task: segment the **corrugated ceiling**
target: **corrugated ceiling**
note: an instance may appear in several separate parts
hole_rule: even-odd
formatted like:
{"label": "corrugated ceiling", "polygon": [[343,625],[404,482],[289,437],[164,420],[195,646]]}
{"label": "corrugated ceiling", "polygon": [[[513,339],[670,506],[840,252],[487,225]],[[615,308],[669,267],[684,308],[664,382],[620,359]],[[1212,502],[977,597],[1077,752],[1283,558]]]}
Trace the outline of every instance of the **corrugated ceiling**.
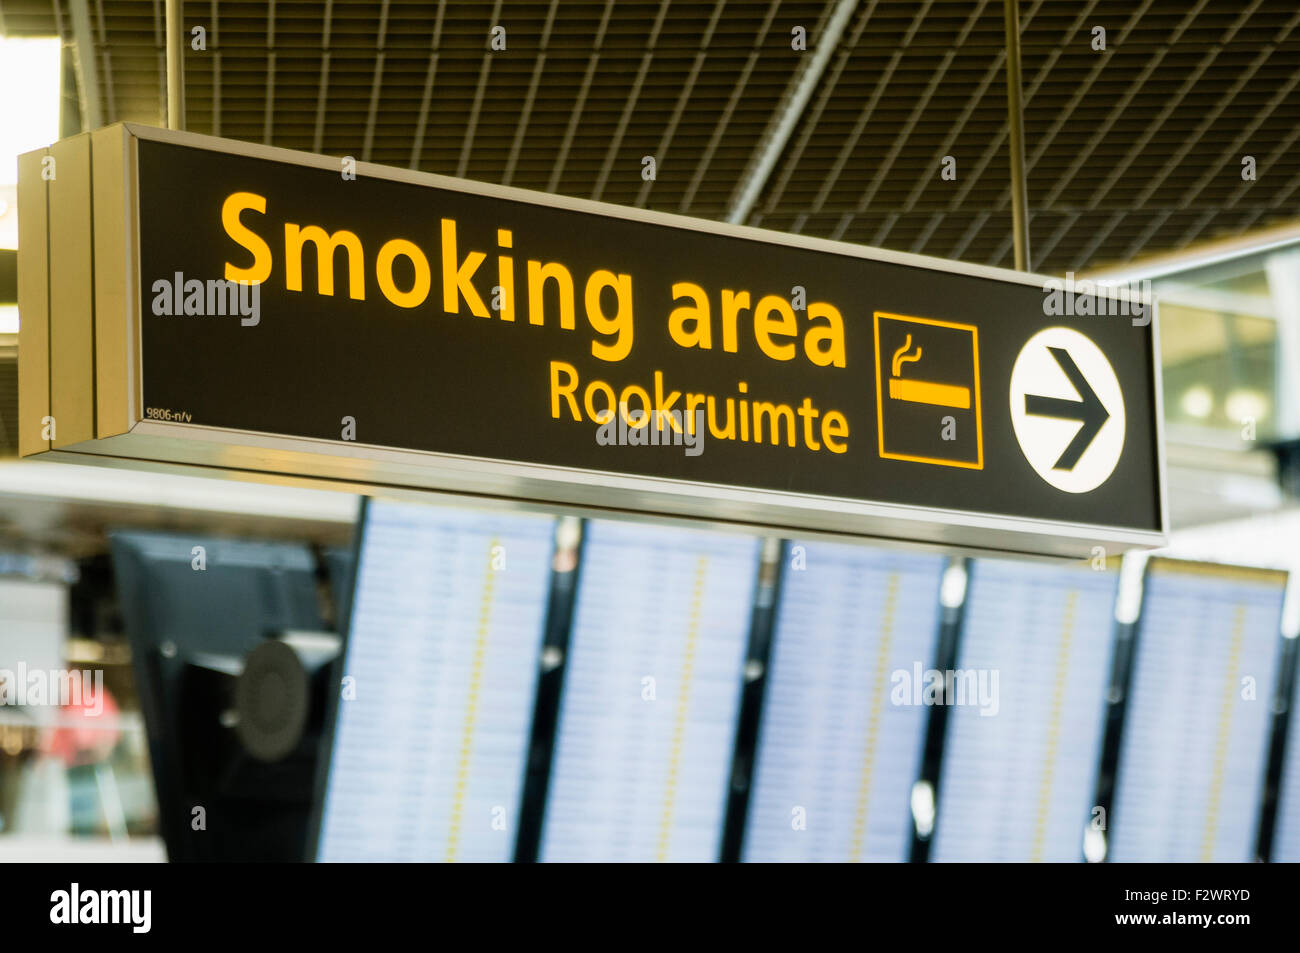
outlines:
{"label": "corrugated ceiling", "polygon": [[[483,0],[476,2],[252,2],[185,2],[185,24],[206,29],[206,51],[186,50],[187,126],[194,131],[712,218],[724,218],[774,121],[829,22],[834,2]],[[1292,0],[1020,0],[1033,270],[1064,272],[1161,251],[1297,217],[1300,185],[1300,5]],[[767,227],[997,265],[1012,263],[1001,0],[860,0],[746,221]],[[162,123],[164,44],[162,0],[86,0],[102,120]],[[15,35],[60,34],[74,56],[72,0],[0,0],[0,31]],[[657,158],[657,180],[642,181],[642,156]],[[505,27],[506,51],[489,50],[490,30]],[[808,31],[808,52],[790,49],[794,27]],[[956,181],[939,176],[944,155],[956,158]],[[1256,160],[1257,181],[1243,181],[1241,159]],[[1106,31],[1106,50],[1093,50],[1095,27]]]}

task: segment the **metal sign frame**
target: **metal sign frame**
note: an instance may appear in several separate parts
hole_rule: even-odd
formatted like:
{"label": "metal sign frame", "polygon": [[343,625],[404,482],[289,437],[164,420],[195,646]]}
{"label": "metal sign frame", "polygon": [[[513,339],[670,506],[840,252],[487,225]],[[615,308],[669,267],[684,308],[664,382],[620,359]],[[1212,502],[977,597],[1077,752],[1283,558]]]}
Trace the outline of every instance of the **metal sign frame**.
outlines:
{"label": "metal sign frame", "polygon": [[[436,493],[489,498],[526,509],[698,521],[785,533],[882,539],[953,549],[1091,558],[1094,547],[1142,548],[1164,546],[1169,528],[1156,304],[1119,289],[1106,294],[1150,305],[1160,531],[1155,531],[793,493],[321,440],[148,419],[143,416],[137,141],[148,140],[338,172],[337,158],[126,123],[73,137],[20,157],[20,456],[187,473],[209,467],[228,477],[383,494]],[[858,258],[1042,287],[1044,276],[573,198],[358,162],[357,175]],[[57,162],[58,189],[41,178],[47,155]],[[53,434],[46,433],[46,417],[57,422]]]}

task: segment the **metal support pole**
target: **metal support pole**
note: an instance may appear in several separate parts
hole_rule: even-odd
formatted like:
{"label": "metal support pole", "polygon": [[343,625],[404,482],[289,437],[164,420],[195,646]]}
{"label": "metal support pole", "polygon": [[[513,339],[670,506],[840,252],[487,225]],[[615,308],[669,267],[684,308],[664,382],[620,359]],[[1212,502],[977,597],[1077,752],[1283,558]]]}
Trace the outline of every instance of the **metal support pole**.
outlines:
{"label": "metal support pole", "polygon": [[167,124],[169,129],[184,130],[186,122],[185,113],[183,48],[185,35],[182,14],[182,0],[166,0],[165,10],[167,88]]}
{"label": "metal support pole", "polygon": [[1018,18],[1018,0],[1004,0],[1004,16],[1007,74],[1008,120],[1010,133],[1011,187],[1015,268],[1022,271],[1029,270],[1029,240],[1026,177],[1024,159],[1024,138],[1021,94],[1022,90],[1021,75],[1020,32]]}

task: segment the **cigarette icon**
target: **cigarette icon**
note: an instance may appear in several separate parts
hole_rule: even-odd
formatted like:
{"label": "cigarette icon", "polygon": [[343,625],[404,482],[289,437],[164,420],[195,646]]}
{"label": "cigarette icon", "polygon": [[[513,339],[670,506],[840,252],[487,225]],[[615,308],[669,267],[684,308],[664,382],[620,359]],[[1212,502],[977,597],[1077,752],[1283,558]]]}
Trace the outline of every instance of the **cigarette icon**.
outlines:
{"label": "cigarette icon", "polygon": [[902,364],[920,361],[923,349],[918,345],[914,354],[909,353],[912,347],[912,336],[908,333],[904,345],[894,352],[891,364],[892,375],[889,381],[889,397],[893,399],[969,410],[971,403],[971,392],[969,387],[901,378]]}

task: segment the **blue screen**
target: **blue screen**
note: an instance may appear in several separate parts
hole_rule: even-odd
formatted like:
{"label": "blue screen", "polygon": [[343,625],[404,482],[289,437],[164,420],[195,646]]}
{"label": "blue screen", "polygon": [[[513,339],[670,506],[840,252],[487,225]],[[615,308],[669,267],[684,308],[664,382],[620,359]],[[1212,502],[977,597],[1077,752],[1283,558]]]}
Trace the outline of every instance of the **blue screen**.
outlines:
{"label": "blue screen", "polygon": [[938,628],[942,557],[882,551],[860,546],[801,542],[791,547],[784,576],[759,733],[757,756],[743,852],[746,861],[906,861],[911,841],[909,793],[918,774],[927,713],[904,682],[932,665]]}
{"label": "blue screen", "polygon": [[956,669],[966,677],[972,672],[991,689],[971,703],[950,706],[931,859],[935,861],[1076,861],[1081,859],[1085,825],[1090,822],[1100,755],[1112,654],[1117,573],[1083,566],[979,559],[972,563]]}
{"label": "blue screen", "polygon": [[365,522],[334,745],[326,789],[318,856],[323,861],[509,861],[512,857],[548,588],[554,521],[550,518],[482,513],[418,505],[372,502]]}
{"label": "blue screen", "polygon": [[754,537],[609,522],[589,523],[565,678],[540,854],[543,861],[713,861],[718,859],[759,554],[759,541]]}
{"label": "blue screen", "polygon": [[1116,861],[1245,862],[1253,859],[1265,772],[1285,574],[1154,560],[1148,572],[1122,740],[1111,824],[1110,858]]}

